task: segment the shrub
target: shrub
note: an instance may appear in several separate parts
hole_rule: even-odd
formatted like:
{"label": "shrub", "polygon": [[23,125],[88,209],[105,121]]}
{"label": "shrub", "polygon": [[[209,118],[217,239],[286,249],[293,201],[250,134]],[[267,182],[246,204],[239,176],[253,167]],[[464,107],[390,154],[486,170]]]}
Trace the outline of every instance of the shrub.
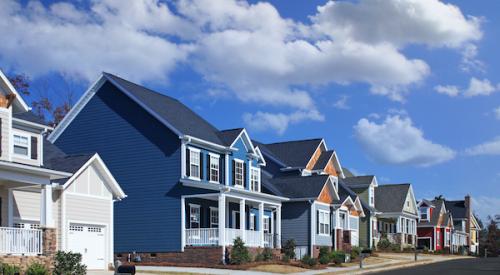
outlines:
{"label": "shrub", "polygon": [[356,246],[353,246],[350,253],[351,259],[352,260],[354,260],[358,258],[361,253],[361,248]]}
{"label": "shrub", "polygon": [[319,262],[322,264],[328,264],[330,261],[330,253],[328,247],[320,247],[319,256]]}
{"label": "shrub", "polygon": [[393,252],[400,252],[401,250],[401,246],[398,244],[391,244],[390,246],[390,250]]}
{"label": "shrub", "polygon": [[267,247],[262,251],[262,256],[264,261],[271,261],[273,258],[273,253],[271,249]]}
{"label": "shrub", "polygon": [[3,275],[13,275],[20,274],[20,268],[17,266],[7,264],[3,264],[1,265],[2,269]]}
{"label": "shrub", "polygon": [[332,251],[330,255],[330,259],[336,264],[340,264],[345,262],[345,253],[341,251]]}
{"label": "shrub", "polygon": [[42,264],[35,262],[29,265],[25,273],[27,275],[49,275],[49,272],[47,268]]}
{"label": "shrub", "polygon": [[246,263],[250,261],[250,255],[248,249],[240,237],[239,237],[234,240],[233,246],[231,252],[231,264],[242,264]]}
{"label": "shrub", "polygon": [[310,257],[309,255],[305,255],[301,260],[301,262],[305,265],[309,266],[310,267],[315,267],[313,266],[317,265],[317,259]]}
{"label": "shrub", "polygon": [[282,257],[282,261],[286,263],[287,263],[291,260],[290,259],[288,255],[283,255]]}
{"label": "shrub", "polygon": [[260,262],[264,261],[264,257],[262,253],[257,253],[257,254],[254,259],[254,261],[259,262]]}
{"label": "shrub", "polygon": [[81,254],[77,253],[58,251],[55,256],[54,270],[53,274],[58,275],[86,275],[86,266],[81,263],[82,258]]}
{"label": "shrub", "polygon": [[295,251],[296,247],[296,244],[294,239],[290,239],[288,240],[287,240],[282,248],[282,253],[290,259],[295,259],[296,257]]}
{"label": "shrub", "polygon": [[380,250],[388,250],[390,248],[391,244],[391,243],[387,238],[383,238],[378,242],[377,247]]}

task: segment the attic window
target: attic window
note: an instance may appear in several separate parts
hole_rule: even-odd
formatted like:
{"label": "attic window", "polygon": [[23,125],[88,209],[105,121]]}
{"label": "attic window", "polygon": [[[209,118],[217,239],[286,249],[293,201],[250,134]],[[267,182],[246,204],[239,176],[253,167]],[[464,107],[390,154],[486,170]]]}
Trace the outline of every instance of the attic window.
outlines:
{"label": "attic window", "polygon": [[423,220],[428,220],[428,208],[426,207],[422,207],[419,209],[420,213],[420,219]]}

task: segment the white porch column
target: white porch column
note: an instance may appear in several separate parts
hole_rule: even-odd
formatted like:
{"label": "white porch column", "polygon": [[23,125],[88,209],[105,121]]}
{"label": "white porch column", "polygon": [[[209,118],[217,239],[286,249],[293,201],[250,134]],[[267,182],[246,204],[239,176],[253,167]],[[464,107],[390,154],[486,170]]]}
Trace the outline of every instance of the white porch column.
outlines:
{"label": "white porch column", "polygon": [[52,200],[52,185],[48,184],[42,186],[41,195],[40,219],[40,224],[45,227],[53,227],[54,225],[53,221]]}
{"label": "white porch column", "polygon": [[245,230],[246,230],[246,226],[245,221],[246,221],[245,216],[246,218],[245,209],[245,199],[241,199],[240,202],[240,223],[241,237],[244,242],[246,241]]}
{"label": "white porch column", "polygon": [[259,204],[259,223],[260,241],[260,247],[264,247],[264,226],[263,228],[264,220],[264,204],[265,203],[261,202]]}
{"label": "white porch column", "polygon": [[186,233],[186,219],[185,202],[185,198],[183,197],[181,197],[181,251],[184,252],[185,245],[186,239],[185,235]]}
{"label": "white porch column", "polygon": [[281,206],[278,206],[276,212],[276,237],[277,235],[276,243],[277,247],[275,248],[281,248]]}
{"label": "white porch column", "polygon": [[225,195],[221,193],[218,197],[218,218],[219,224],[218,222],[219,238],[219,245],[221,246],[225,246],[225,227],[226,229],[225,222],[226,222],[225,215],[226,210]]}

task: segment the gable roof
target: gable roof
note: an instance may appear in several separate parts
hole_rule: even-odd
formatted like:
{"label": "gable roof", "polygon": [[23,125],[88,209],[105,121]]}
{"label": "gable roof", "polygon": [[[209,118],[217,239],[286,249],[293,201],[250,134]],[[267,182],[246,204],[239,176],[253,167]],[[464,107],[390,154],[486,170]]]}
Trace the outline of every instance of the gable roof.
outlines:
{"label": "gable roof", "polygon": [[329,179],[329,175],[313,175],[309,176],[293,176],[281,177],[269,179],[267,181],[271,188],[278,192],[278,195],[290,198],[317,198],[320,194],[323,188]]}
{"label": "gable roof", "polygon": [[[435,226],[440,225],[440,214],[445,206],[445,204],[443,200],[431,200],[433,201],[425,200],[421,200],[424,202],[428,205],[434,208],[432,212],[432,214],[429,220],[428,221],[424,220],[425,221],[420,220],[419,225],[428,225]],[[445,213],[443,219],[445,219],[441,222],[446,223],[448,223],[446,221],[448,214],[449,213]]]}
{"label": "gable roof", "polygon": [[457,200],[455,201],[445,201],[445,204],[448,211],[450,211],[454,219],[464,219],[466,218],[466,214],[465,201],[463,200]]}
{"label": "gable roof", "polygon": [[66,172],[70,173],[74,173],[78,171],[95,153],[87,154],[83,154],[67,155],[60,149],[55,145],[44,139],[43,150],[44,163],[44,167],[54,170]]}
{"label": "gable roof", "polygon": [[231,146],[234,141],[240,134],[244,129],[242,128],[237,128],[233,129],[230,129],[218,131],[217,134],[219,138],[223,143],[226,146]]}
{"label": "gable roof", "polygon": [[321,152],[321,154],[319,158],[316,162],[313,168],[313,170],[320,170],[324,169],[327,165],[329,160],[331,159],[334,154],[334,151],[332,150],[327,150],[329,151],[325,151]]}
{"label": "gable roof", "polygon": [[[339,196],[342,189],[343,189],[350,194],[353,198],[358,197],[362,206],[364,211],[366,212],[370,212],[375,213],[377,210],[362,199],[361,199],[355,191],[355,190],[359,190],[354,188],[345,183],[347,178],[339,178],[338,182],[339,188]],[[366,189],[361,189],[364,190]]]}
{"label": "gable roof", "polygon": [[272,152],[278,159],[284,163],[289,167],[298,168],[304,168],[308,163],[316,150],[323,140],[324,139],[319,138],[314,139],[290,141],[265,144],[268,150]]}
{"label": "gable roof", "polygon": [[378,211],[385,212],[402,212],[403,210],[405,201],[411,186],[410,184],[389,184],[387,185],[379,185],[375,190],[375,207]]}
{"label": "gable roof", "polygon": [[374,175],[368,175],[366,176],[359,176],[347,177],[341,180],[346,184],[346,185],[352,188],[367,188],[373,181],[375,177]]}
{"label": "gable roof", "polygon": [[350,177],[354,177],[355,176],[348,168],[342,167],[343,172],[346,178]]}

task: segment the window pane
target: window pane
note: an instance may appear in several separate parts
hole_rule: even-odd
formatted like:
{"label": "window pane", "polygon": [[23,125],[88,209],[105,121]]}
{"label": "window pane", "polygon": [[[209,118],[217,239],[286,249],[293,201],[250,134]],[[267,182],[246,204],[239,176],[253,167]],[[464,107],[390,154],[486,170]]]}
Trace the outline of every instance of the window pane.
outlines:
{"label": "window pane", "polygon": [[17,154],[24,155],[28,155],[28,149],[27,147],[23,147],[15,145],[14,148],[14,153]]}

